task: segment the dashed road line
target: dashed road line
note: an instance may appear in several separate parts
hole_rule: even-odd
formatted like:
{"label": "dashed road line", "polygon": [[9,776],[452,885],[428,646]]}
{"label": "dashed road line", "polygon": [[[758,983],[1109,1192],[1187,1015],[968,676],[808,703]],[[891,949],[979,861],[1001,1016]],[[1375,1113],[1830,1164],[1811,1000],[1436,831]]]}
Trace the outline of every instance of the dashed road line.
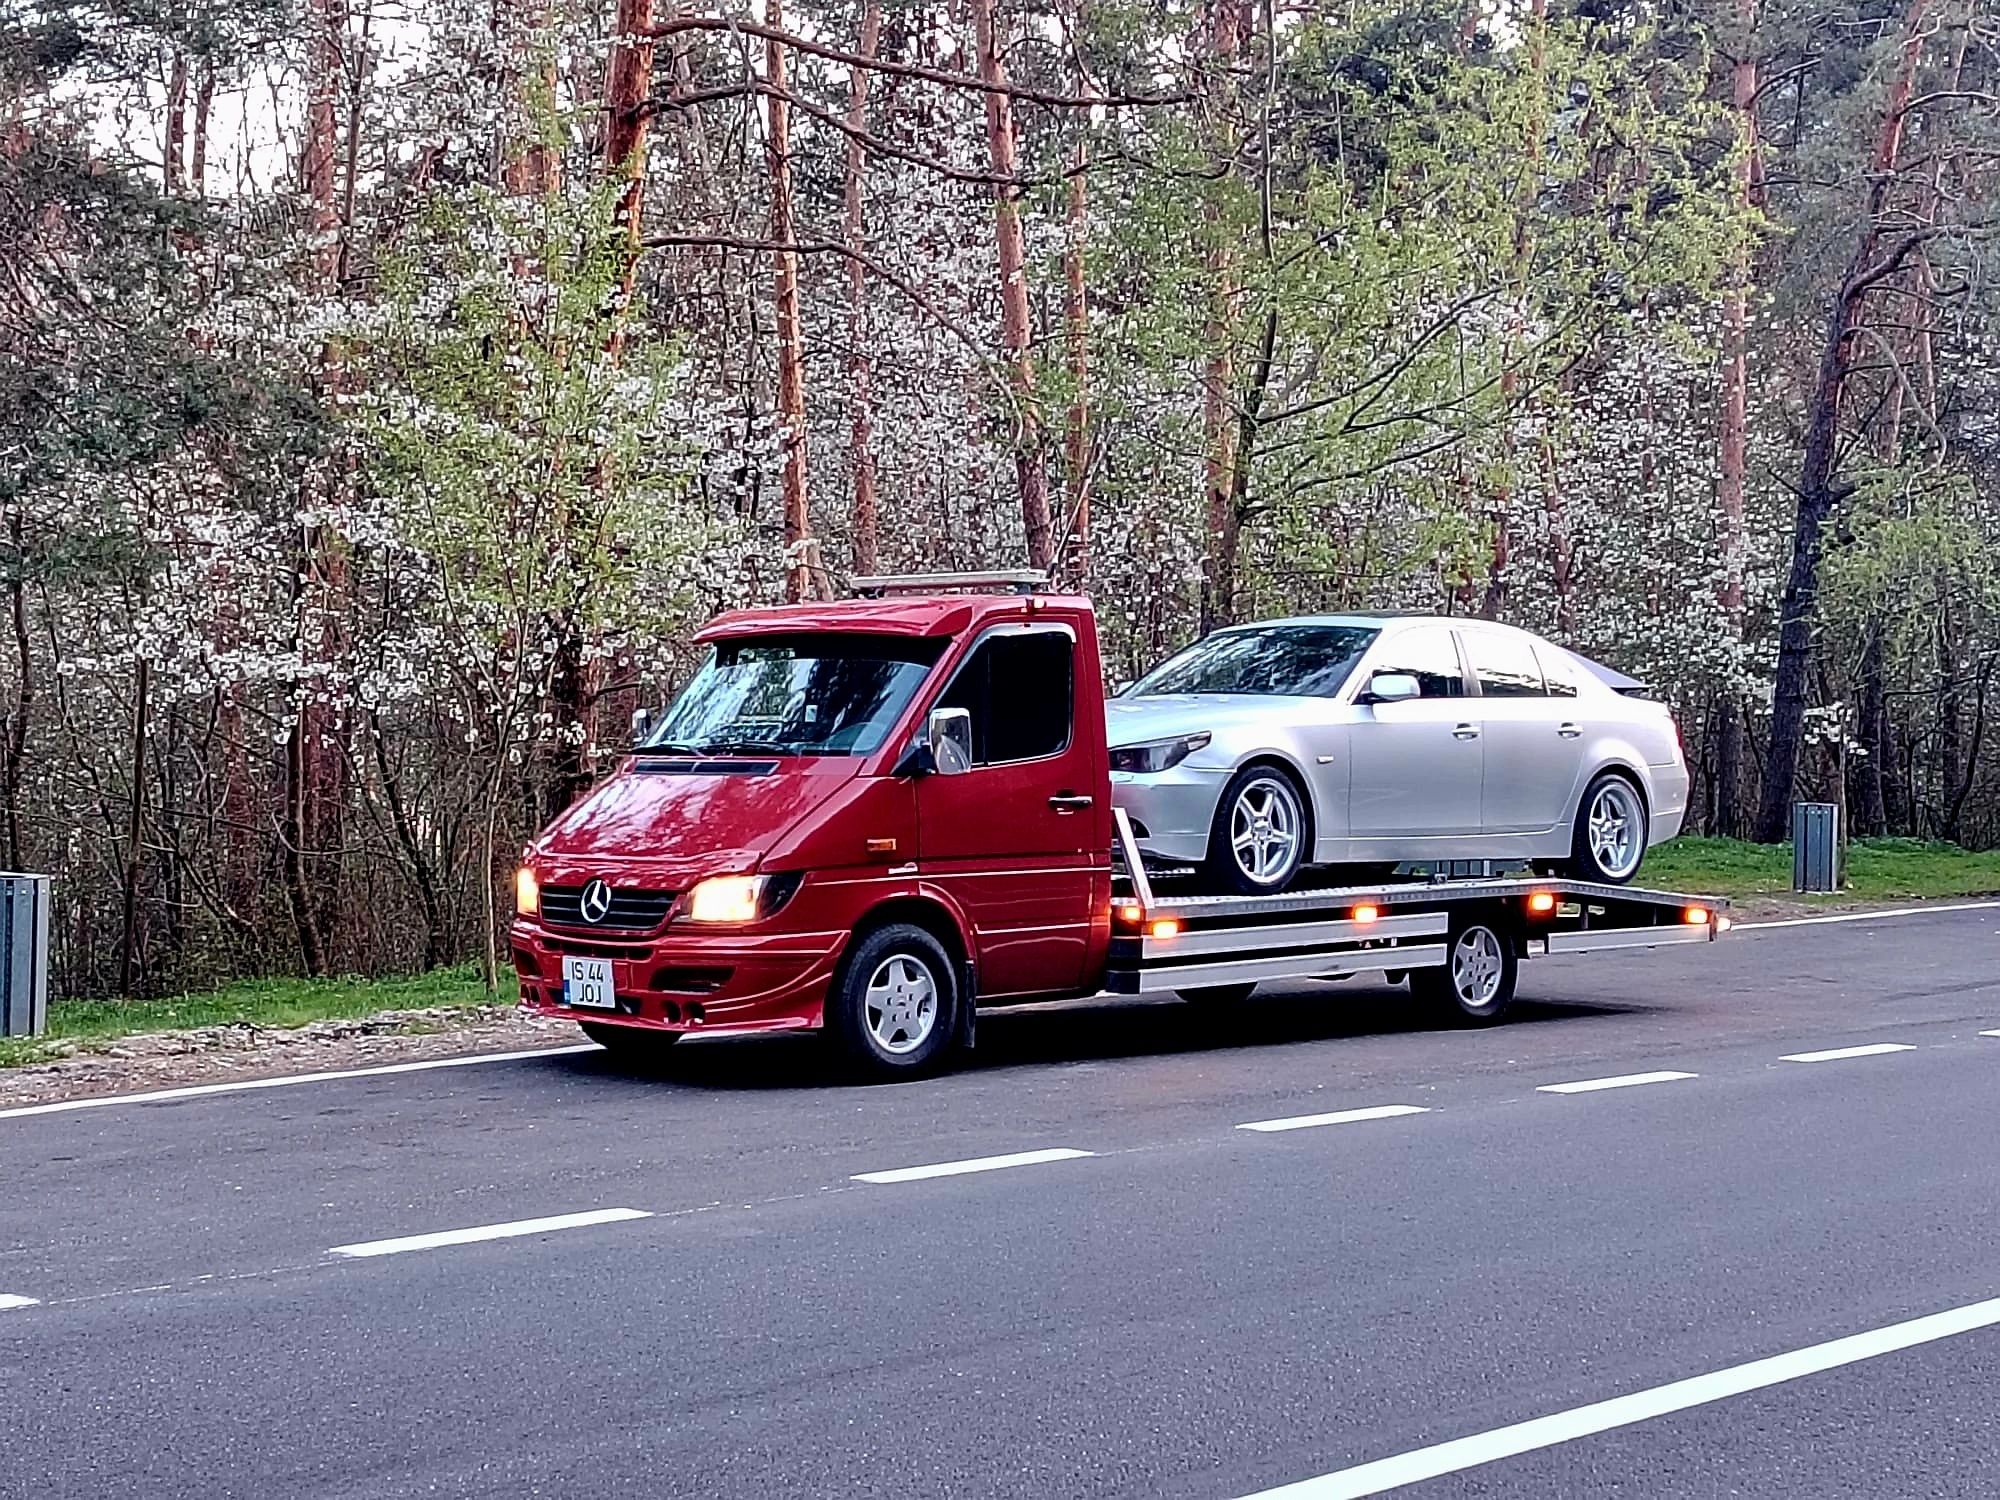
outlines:
{"label": "dashed road line", "polygon": [[1993,1030],[1984,1030],[1978,1034],[1984,1037],[1995,1038],[2000,1038],[2000,1028]]}
{"label": "dashed road line", "polygon": [[1943,913],[2000,909],[2000,901],[1986,900],[1968,902],[1931,905],[1875,911],[1834,913],[1818,916],[1750,922],[1735,922],[1732,929],[1736,932],[1767,930],[1804,926],[1894,919]]}
{"label": "dashed road line", "polygon": [[1422,1114],[1429,1112],[1428,1108],[1408,1105],[1386,1105],[1318,1114],[1241,1123],[1235,1129],[1256,1132],[1278,1132]]}
{"label": "dashed road line", "polygon": [[15,1294],[0,1294],[0,1310],[6,1310],[30,1307],[39,1305],[39,1299]]}
{"label": "dashed road line", "polygon": [[488,1053],[377,1066],[174,1088],[140,1093],[100,1096],[0,1109],[0,1120],[116,1106],[161,1102],[314,1083],[435,1070],[601,1051],[595,1042],[546,1048]]}
{"label": "dashed road line", "polygon": [[1801,1063],[1819,1063],[1882,1055],[1915,1050],[1911,1044],[1881,1043],[1785,1055],[1780,1060]]}
{"label": "dashed road line", "polygon": [[1558,1094],[1574,1094],[1655,1084],[1697,1078],[1697,1074],[1675,1071],[1655,1071],[1651,1072],[1537,1086],[1537,1091]]}
{"label": "dashed road line", "polygon": [[946,1176],[980,1172],[1090,1157],[1096,1153],[1072,1148],[1053,1148],[1048,1149],[856,1174],[850,1180],[873,1184],[892,1184]]}
{"label": "dashed road line", "polygon": [[1857,1334],[1333,1472],[1256,1493],[1244,1500],[1353,1500],[1454,1473],[1789,1382],[1903,1350],[2000,1324],[2000,1297]]}
{"label": "dashed road line", "polygon": [[331,1255],[350,1258],[373,1257],[564,1230],[653,1217],[649,1212],[628,1208],[604,1209],[336,1246],[327,1251]]}

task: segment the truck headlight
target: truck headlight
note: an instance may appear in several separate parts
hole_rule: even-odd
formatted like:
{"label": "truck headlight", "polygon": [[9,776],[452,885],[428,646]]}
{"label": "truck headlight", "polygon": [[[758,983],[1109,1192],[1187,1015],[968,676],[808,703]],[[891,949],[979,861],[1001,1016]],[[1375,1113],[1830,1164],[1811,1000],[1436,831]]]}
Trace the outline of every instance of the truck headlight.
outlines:
{"label": "truck headlight", "polygon": [[771,915],[788,901],[801,883],[803,872],[787,872],[782,874],[719,876],[700,881],[689,890],[683,912],[689,921],[708,923],[746,923]]}
{"label": "truck headlight", "polygon": [[517,869],[515,884],[515,910],[518,915],[531,917],[539,913],[540,891],[538,878],[532,866],[524,864]]}
{"label": "truck headlight", "polygon": [[1113,749],[1109,753],[1110,768],[1115,771],[1149,774],[1162,772],[1176,766],[1193,753],[1207,746],[1213,736],[1205,732]]}

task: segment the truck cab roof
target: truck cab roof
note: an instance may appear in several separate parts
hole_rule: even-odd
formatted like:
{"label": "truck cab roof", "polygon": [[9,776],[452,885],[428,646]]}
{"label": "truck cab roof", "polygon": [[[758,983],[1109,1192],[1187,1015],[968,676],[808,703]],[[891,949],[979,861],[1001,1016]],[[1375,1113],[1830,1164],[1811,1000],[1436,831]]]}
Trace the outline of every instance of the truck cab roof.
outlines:
{"label": "truck cab roof", "polygon": [[918,637],[957,636],[992,621],[1021,620],[1043,615],[1058,616],[1090,612],[1090,600],[1078,595],[1025,594],[981,595],[942,593],[761,607],[731,611],[716,617],[695,638],[704,641],[743,636],[823,632],[847,632]]}

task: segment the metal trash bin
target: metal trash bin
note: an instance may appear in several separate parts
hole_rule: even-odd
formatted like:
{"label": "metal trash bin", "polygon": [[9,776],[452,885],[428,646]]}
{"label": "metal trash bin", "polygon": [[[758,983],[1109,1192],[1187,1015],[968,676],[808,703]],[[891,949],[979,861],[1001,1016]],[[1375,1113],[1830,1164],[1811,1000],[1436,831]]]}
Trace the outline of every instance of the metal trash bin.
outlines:
{"label": "metal trash bin", "polygon": [[1837,892],[1841,887],[1838,809],[1834,803],[1794,803],[1792,826],[1794,861],[1794,890],[1800,892]]}
{"label": "metal trash bin", "polygon": [[0,1037],[39,1035],[46,1029],[46,1017],[50,898],[50,876],[0,873]]}

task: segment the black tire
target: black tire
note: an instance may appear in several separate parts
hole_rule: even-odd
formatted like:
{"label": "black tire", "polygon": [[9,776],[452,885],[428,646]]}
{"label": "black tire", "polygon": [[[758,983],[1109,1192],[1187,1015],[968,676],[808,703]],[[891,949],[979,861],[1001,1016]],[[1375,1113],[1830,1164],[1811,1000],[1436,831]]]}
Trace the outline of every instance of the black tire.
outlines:
{"label": "black tire", "polygon": [[[1253,895],[1279,893],[1291,885],[1309,862],[1315,836],[1310,795],[1291,772],[1271,762],[1256,762],[1239,770],[1229,781],[1217,803],[1209,835],[1207,856],[1201,869],[1204,886],[1228,894]],[[1290,858],[1261,879],[1240,864],[1233,847],[1232,824],[1239,801],[1262,786],[1279,804],[1287,802],[1296,821],[1294,850]]]}
{"label": "black tire", "polygon": [[643,1063],[659,1059],[682,1037],[681,1032],[599,1022],[584,1021],[577,1023],[585,1035],[622,1061]]}
{"label": "black tire", "polygon": [[[1618,772],[1602,772],[1591,780],[1580,800],[1572,832],[1572,849],[1564,873],[1575,879],[1614,885],[1628,883],[1637,873],[1646,853],[1649,821],[1644,794],[1632,779]],[[1622,828],[1626,843],[1620,843],[1612,825]],[[1597,821],[1600,815],[1608,820],[1601,830]],[[1613,850],[1625,850],[1624,855],[1614,855]]]}
{"label": "black tire", "polygon": [[1458,1025],[1492,1025],[1501,1020],[1512,1003],[1517,987],[1519,958],[1516,944],[1508,930],[1486,919],[1476,918],[1454,924],[1448,940],[1446,965],[1409,971],[1411,995],[1440,1019]]}
{"label": "black tire", "polygon": [[917,1077],[934,1067],[949,1051],[958,1034],[961,1003],[957,966],[937,938],[916,925],[895,923],[864,933],[849,951],[830,993],[826,1011],[826,1032],[857,1071],[868,1078],[885,1079]]}
{"label": "black tire", "polygon": [[1178,991],[1178,997],[1190,1006],[1206,1010],[1224,1010],[1231,1009],[1245,1002],[1256,988],[1254,983],[1233,984],[1195,988]]}

